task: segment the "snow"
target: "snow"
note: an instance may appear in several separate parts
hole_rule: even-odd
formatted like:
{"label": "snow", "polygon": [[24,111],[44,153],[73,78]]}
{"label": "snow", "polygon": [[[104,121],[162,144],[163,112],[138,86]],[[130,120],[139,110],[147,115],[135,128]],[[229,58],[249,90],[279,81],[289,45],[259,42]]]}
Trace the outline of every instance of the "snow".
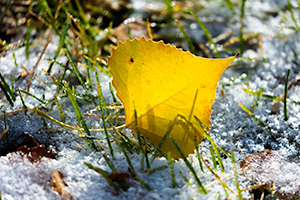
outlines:
{"label": "snow", "polygon": [[[300,75],[300,66],[296,52],[299,54],[300,44],[300,34],[293,31],[281,28],[282,23],[280,15],[264,15],[265,12],[278,12],[286,3],[271,0],[262,2],[258,0],[248,0],[246,5],[245,30],[251,32],[258,32],[262,34],[263,56],[267,61],[258,63],[254,66],[246,64],[239,64],[238,69],[227,69],[220,81],[216,94],[215,102],[212,107],[213,111],[211,118],[210,134],[216,144],[222,147],[226,152],[234,152],[237,164],[247,156],[268,149],[274,150],[283,157],[289,159],[289,164],[279,170],[275,163],[269,167],[271,177],[263,180],[278,180],[296,183],[295,177],[300,177],[299,170],[300,122],[300,106],[292,103],[287,104],[288,121],[283,120],[283,103],[279,104],[278,113],[272,114],[272,107],[276,102],[262,97],[252,113],[268,126],[262,127],[244,112],[237,102],[240,102],[248,108],[252,105],[255,97],[241,90],[242,87],[246,88],[245,81],[254,92],[262,88],[264,94],[279,96],[284,93],[284,83],[288,68],[291,69],[289,81]],[[172,183],[169,167],[159,170],[151,174],[142,172],[141,165],[141,155],[137,154],[130,155],[131,160],[140,177],[149,185],[152,190],[148,192],[136,179],[132,179],[128,190],[117,195],[102,176],[86,167],[83,163],[87,162],[109,172],[111,171],[101,153],[97,153],[89,149],[76,131],[65,130],[60,126],[48,120],[43,121],[40,117],[29,111],[9,114],[12,110],[24,108],[19,95],[13,108],[7,103],[0,101],[0,108],[6,112],[6,125],[9,130],[10,143],[12,147],[17,147],[25,141],[20,140],[25,134],[35,138],[38,143],[45,145],[58,154],[56,159],[43,158],[40,162],[32,163],[27,159],[19,155],[10,153],[0,157],[0,192],[3,200],[18,199],[60,199],[59,195],[50,188],[51,179],[50,175],[52,170],[60,171],[70,193],[74,199],[207,199],[225,199],[226,195],[221,184],[217,182],[213,184],[208,188],[210,192],[206,195],[199,192],[197,184],[183,160],[179,160],[174,163],[174,170],[178,188],[172,188]],[[15,88],[26,90],[28,77],[18,77],[23,72],[22,65],[31,70],[38,58],[43,47],[43,43],[30,49],[29,59],[25,59],[25,47],[21,47],[0,58],[0,71],[9,85],[11,74],[15,76]],[[54,57],[60,37],[54,36],[35,71],[35,75],[42,81],[53,81],[41,70],[49,68],[49,62],[45,59]],[[219,168],[213,170],[226,182],[230,188],[236,191],[234,180],[233,173],[233,165],[230,158],[223,157],[225,170],[223,174]],[[201,172],[196,154],[192,154],[189,159],[203,185],[208,186],[216,179],[204,165],[205,173]],[[65,114],[67,124],[76,125],[77,121],[73,106],[67,98],[59,98]],[[112,161],[119,172],[129,172],[125,156],[121,153],[116,144],[113,144],[115,154]],[[29,92],[40,98],[44,95],[46,100],[53,99],[53,92],[45,90],[34,78]],[[228,10],[224,9],[217,10],[218,3],[207,1],[205,14],[210,14],[228,17]],[[106,102],[113,102],[109,89],[111,78],[101,74],[100,79],[104,97]],[[199,146],[200,153],[207,161],[212,166],[208,140],[204,140]],[[288,93],[288,100],[300,101],[300,84],[293,86]],[[55,118],[61,119],[55,103],[46,105],[48,109],[47,114]],[[102,123],[100,119],[85,117],[86,123],[93,128],[102,128]],[[151,164],[151,169],[169,164],[165,158],[156,158]],[[26,104],[29,108],[33,108],[41,103],[36,100],[22,94]],[[82,112],[91,113],[94,108],[85,102],[78,100]],[[7,152],[5,136],[0,139],[0,152]],[[250,185],[250,181],[240,176],[240,187],[245,188]],[[227,25],[237,33],[239,24],[238,20]],[[51,75],[58,77],[59,65],[54,64]],[[285,186],[279,189],[293,193],[298,188]],[[251,56],[259,56],[259,50],[255,49],[245,53]],[[3,114],[0,119],[0,133],[5,129]],[[106,135],[102,132],[95,132],[93,136],[104,139]],[[67,58],[61,54],[56,61],[66,63]],[[280,33],[289,33],[287,38],[279,38],[274,36]],[[293,26],[293,21],[289,19],[284,22],[284,26]],[[54,84],[45,83],[53,91],[57,88]],[[181,177],[180,173],[189,180],[191,187]],[[74,83],[76,93],[83,90]],[[14,52],[18,66],[14,66],[13,57]],[[249,192],[243,192],[244,198],[249,198]],[[130,130],[125,130],[126,134],[131,135]],[[296,19],[300,18],[295,10]],[[224,96],[219,90],[223,88]],[[232,80],[233,75],[237,78]]]}
{"label": "snow", "polygon": [[267,150],[254,155],[247,158],[244,160],[248,160],[242,166],[243,173],[250,177],[261,184],[266,182],[266,187],[270,192],[271,188],[271,181],[273,181],[273,187],[276,191],[275,196],[281,199],[295,199],[295,195],[299,195],[299,190],[300,186],[298,182],[297,183],[299,173],[298,172],[300,168],[298,164],[288,162],[284,157],[280,156],[277,152]]}

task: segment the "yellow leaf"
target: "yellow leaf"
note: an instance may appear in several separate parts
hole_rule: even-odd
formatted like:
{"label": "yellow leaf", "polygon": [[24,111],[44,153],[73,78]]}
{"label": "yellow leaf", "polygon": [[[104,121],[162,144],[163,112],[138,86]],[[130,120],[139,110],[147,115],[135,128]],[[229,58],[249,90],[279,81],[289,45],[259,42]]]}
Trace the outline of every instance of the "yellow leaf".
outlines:
{"label": "yellow leaf", "polygon": [[[185,52],[162,42],[153,42],[151,39],[147,40],[143,37],[139,39],[127,40],[123,43],[119,42],[116,48],[112,50],[112,55],[108,58],[108,62],[113,79],[112,83],[117,92],[117,96],[123,102],[125,113],[126,125],[131,128],[136,132],[137,127],[141,134],[151,140],[155,145],[159,145],[160,141],[167,132],[172,123],[175,123],[170,134],[186,155],[193,152],[195,148],[195,138],[198,145],[204,138],[203,130],[193,116],[198,117],[207,130],[210,124],[211,106],[214,102],[215,92],[219,78],[225,69],[237,56],[226,59],[209,59],[195,56],[188,52]],[[166,153],[171,150],[172,157],[177,158],[181,157],[177,149],[168,138],[163,145],[161,150]],[[137,112],[138,126],[136,127],[135,123],[134,108]]]}

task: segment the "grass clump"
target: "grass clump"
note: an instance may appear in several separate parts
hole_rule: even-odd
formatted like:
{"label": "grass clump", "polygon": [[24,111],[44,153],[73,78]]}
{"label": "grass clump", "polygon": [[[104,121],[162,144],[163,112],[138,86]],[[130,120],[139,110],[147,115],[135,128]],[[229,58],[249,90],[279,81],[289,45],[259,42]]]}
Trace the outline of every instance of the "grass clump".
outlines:
{"label": "grass clump", "polygon": [[12,107],[14,106],[14,102],[16,99],[16,98],[9,86],[6,82],[4,78],[0,72],[0,80],[1,78],[0,86],[6,97],[8,101]]}

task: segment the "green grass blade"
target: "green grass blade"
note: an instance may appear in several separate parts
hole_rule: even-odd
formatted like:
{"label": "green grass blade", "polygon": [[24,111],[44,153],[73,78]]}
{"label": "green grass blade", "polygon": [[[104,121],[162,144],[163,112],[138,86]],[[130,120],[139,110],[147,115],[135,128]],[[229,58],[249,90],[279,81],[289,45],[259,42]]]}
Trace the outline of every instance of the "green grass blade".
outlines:
{"label": "green grass blade", "polygon": [[15,53],[13,53],[13,58],[15,66],[16,68],[18,65],[16,59]]}
{"label": "green grass blade", "polygon": [[74,72],[76,75],[81,84],[88,94],[91,99],[93,99],[93,96],[90,91],[88,87],[86,86],[85,81],[82,75],[79,71],[77,67],[74,63],[72,59],[68,50],[67,48],[66,50],[66,54],[69,60]]}
{"label": "green grass blade", "polygon": [[162,146],[170,134],[174,126],[175,122],[175,119],[170,125],[167,131],[163,137],[159,144],[156,148],[156,153],[155,151],[154,157],[158,156],[157,155],[157,151],[158,152],[163,155],[163,156],[167,158],[167,155],[162,152],[161,149]]}
{"label": "green grass blade", "polygon": [[286,121],[288,120],[287,111],[287,103],[286,99],[287,101],[288,86],[288,82],[290,73],[290,69],[288,69],[285,82],[285,86],[284,97],[284,120]]}
{"label": "green grass blade", "polygon": [[198,144],[196,139],[195,141],[195,146],[197,157],[201,171],[204,173],[204,170],[200,155]]}
{"label": "green grass blade", "polygon": [[245,8],[246,0],[242,0],[241,8],[240,19],[240,28],[239,32],[240,46],[240,52],[242,56],[244,52],[244,40],[243,36],[244,22],[243,22],[245,14]]}
{"label": "green grass blade", "polygon": [[201,189],[203,193],[207,194],[207,190],[205,189],[197,175],[196,171],[194,169],[191,164],[187,159],[184,153],[179,146],[173,139],[170,135],[169,138],[175,146],[182,157],[182,158],[189,169],[192,173],[194,177],[199,188],[200,189]]}
{"label": "green grass blade", "polygon": [[192,53],[197,56],[198,54],[192,42],[188,36],[187,35],[183,28],[177,20],[175,20],[176,23],[179,29],[183,35],[184,38],[188,44],[189,47],[191,52]]}
{"label": "green grass blade", "polygon": [[[11,91],[13,95],[14,93],[15,89],[14,86],[15,88],[14,83],[15,81],[14,74],[11,74]],[[15,95],[13,96],[15,97]],[[15,98],[15,99],[16,99],[17,98]]]}
{"label": "green grass blade", "polygon": [[[133,146],[126,142],[125,138],[122,139],[124,140],[120,140],[125,142],[123,143],[124,147],[128,152],[132,154],[133,152],[134,154],[134,150]],[[139,153],[140,150],[138,144],[136,144],[136,148],[135,148]],[[119,134],[117,135],[120,137],[122,137],[119,132],[120,131],[118,131],[114,129],[115,132]]]}
{"label": "green grass blade", "polygon": [[90,73],[90,68],[87,68],[86,75],[87,73],[87,82],[89,90],[93,89],[92,88],[92,83]]}
{"label": "green grass blade", "polygon": [[235,192],[231,189],[229,187],[220,177],[218,174],[213,171],[213,170],[208,164],[202,156],[201,157],[202,161],[208,169],[215,177],[222,185],[222,186],[227,197],[228,197],[228,193],[227,190],[231,191],[233,193]]}
{"label": "green grass blade", "polygon": [[300,21],[300,5],[299,7],[300,3],[300,0],[298,0],[298,16]]}
{"label": "green grass blade", "polygon": [[[80,123],[82,126],[85,132],[88,136],[91,136],[90,132],[84,120],[78,105],[76,99],[76,98],[72,91],[67,84],[66,82],[64,86],[70,99],[75,111],[76,115],[79,119]],[[98,151],[98,150],[93,141],[91,140],[89,140],[89,144],[94,150]]]}
{"label": "green grass blade", "polygon": [[[106,66],[108,65],[101,64],[103,63],[99,64],[95,61],[93,60],[89,57],[85,55],[84,58],[87,60],[98,69],[101,73],[105,74],[110,75],[109,71],[103,67],[109,68]],[[103,65],[105,66],[102,66]]]}
{"label": "green grass blade", "polygon": [[126,27],[127,37],[131,40],[132,39],[131,36],[129,24],[127,22]]}
{"label": "green grass blade", "polygon": [[88,88],[86,87],[84,79],[82,75],[79,71],[77,67],[74,63],[68,50],[67,48],[66,50],[66,56],[67,56],[74,71],[77,77],[81,84],[87,92],[88,90]]}
{"label": "green grass blade", "polygon": [[32,97],[37,100],[43,104],[46,104],[46,101],[43,100],[28,92],[24,90],[18,89],[19,91],[26,94],[27,95]]}
{"label": "green grass blade", "polygon": [[149,140],[146,142],[150,143],[151,146],[154,147],[155,151],[153,156],[152,157],[152,158],[151,162],[153,162],[153,161],[157,156],[158,153],[162,155],[163,157],[167,158],[167,155],[160,150],[162,149],[157,148],[159,147],[154,144]]}
{"label": "green grass blade", "polygon": [[[248,93],[249,94],[255,95],[257,96],[259,95],[264,98],[271,99],[271,100],[284,102],[284,98],[279,97],[275,96],[262,93],[261,93],[258,91],[252,91],[248,89],[244,88],[242,88],[243,90],[244,91]],[[292,100],[287,99],[286,101],[297,105],[300,105],[300,102]]]}
{"label": "green grass blade", "polygon": [[[141,184],[142,186],[148,190],[152,190],[151,189],[148,184],[145,183],[140,177],[137,173],[131,162],[131,161],[125,149],[124,148],[123,144],[122,143],[119,145],[122,151],[123,152],[127,162],[133,174]],[[123,138],[120,139],[124,141],[122,142],[126,142],[123,140]]]}
{"label": "green grass blade", "polygon": [[[0,72],[1,86],[3,84],[5,88],[9,94],[9,95],[14,102],[16,99],[15,95],[14,95],[12,90],[11,90],[9,86],[6,82],[4,78]],[[13,84],[13,79],[12,81],[12,86]]]}
{"label": "green grass blade", "polygon": [[218,150],[222,151],[222,153],[228,157],[230,157],[230,155],[224,150],[213,141],[209,134],[203,127],[204,127],[202,123],[198,117],[196,116],[194,116],[196,120],[200,125],[203,129],[204,133],[204,136],[209,140],[212,145],[213,148],[217,155],[219,164],[222,172],[224,172],[224,166],[220,155]]}
{"label": "green grass blade", "polygon": [[214,147],[215,147],[221,151],[222,151],[222,153],[228,157],[230,157],[230,155],[228,153],[215,143],[214,142],[208,133],[206,131],[205,136],[209,141],[210,141],[213,146]]}
{"label": "green grass blade", "polygon": [[227,152],[217,145],[216,145],[208,133],[204,130],[205,131],[204,134],[206,138],[210,141],[213,148],[212,150],[210,146],[210,149],[212,157],[212,161],[214,162],[214,168],[216,168],[216,164],[214,152],[217,154],[218,162],[222,173],[223,172],[225,171],[224,168],[223,162],[220,154],[218,149],[219,149],[228,157],[230,156],[227,153]]}
{"label": "green grass blade", "polygon": [[79,130],[79,129],[70,125],[63,123],[58,120],[57,120],[45,113],[37,109],[35,109],[36,116],[37,115],[38,115],[49,120],[54,122],[64,127],[74,130]]}
{"label": "green grass blade", "polygon": [[23,98],[21,94],[20,90],[18,90],[19,96],[23,106],[23,110],[24,108],[26,111],[27,107],[28,106],[26,106]]}
{"label": "green grass blade", "polygon": [[[4,93],[4,94],[12,107],[14,106],[14,101],[10,93],[11,93],[11,91],[9,87],[5,81],[5,80],[1,74],[0,72],[0,79],[1,79],[0,83],[0,87]],[[14,98],[15,98],[13,94],[12,94]]]}
{"label": "green grass blade", "polygon": [[131,153],[132,153],[132,149],[134,148],[139,149],[138,145],[130,140],[126,135],[119,130],[118,130],[114,128],[116,127],[112,126],[115,133],[119,135],[121,137],[122,137],[125,142],[126,145],[130,146],[129,151]]}
{"label": "green grass blade", "polygon": [[[41,0],[40,2],[42,6],[43,7],[50,18],[53,23],[55,21],[50,8],[46,0]],[[55,28],[54,26],[53,28]]]}
{"label": "green grass blade", "polygon": [[243,200],[243,195],[242,197],[240,186],[239,188],[238,173],[236,163],[234,156],[234,154],[235,153],[231,152],[231,156],[234,170],[234,174],[236,187],[238,192],[238,196],[239,200]]}
{"label": "green grass blade", "polygon": [[[61,32],[60,39],[56,53],[53,59],[55,61],[59,55],[61,51],[62,48],[65,47],[65,41],[70,24],[69,19],[67,19],[65,23]],[[54,62],[51,62],[51,63],[47,71],[48,73],[52,73],[51,72]]]}
{"label": "green grass blade", "polygon": [[162,165],[162,166],[155,168],[153,168],[146,171],[148,172],[146,173],[151,174],[158,171],[163,170],[169,167],[168,165]]}
{"label": "green grass blade", "polygon": [[58,109],[60,114],[61,120],[63,122],[65,122],[65,119],[63,111],[61,107],[61,103],[60,105],[58,98],[54,95],[54,98],[56,102],[57,106]]}
{"label": "green grass blade", "polygon": [[189,11],[190,13],[198,23],[202,29],[204,33],[204,34],[210,43],[211,44],[212,44],[214,49],[213,49],[215,54],[217,58],[221,58],[220,57],[219,53],[217,49],[217,45],[214,42],[211,34],[202,22],[197,16],[190,8]]}
{"label": "green grass blade", "polygon": [[143,146],[141,137],[140,132],[138,128],[138,121],[137,114],[134,102],[133,104],[134,110],[135,125],[135,127],[138,139],[139,147],[139,148],[143,153]]}
{"label": "green grass blade", "polygon": [[210,145],[209,147],[211,156],[214,167],[215,169],[217,167],[216,158],[215,159],[215,154],[212,147]]}
{"label": "green grass blade", "polygon": [[[139,145],[140,148],[144,158],[146,159],[146,165],[148,170],[150,168],[150,164],[147,153],[147,148],[145,140],[142,138],[140,132],[138,128],[138,120],[137,113],[135,108],[135,104],[134,107],[134,111],[135,123],[135,127],[138,139]],[[143,166],[143,159],[141,159],[142,164],[140,165]]]}
{"label": "green grass blade", "polygon": [[109,176],[109,173],[104,170],[101,169],[86,162],[84,162],[84,166],[85,165],[90,169],[91,169],[95,171],[104,177],[105,179],[109,184],[110,185],[116,190],[119,191],[122,189],[114,183],[108,176]]}
{"label": "green grass blade", "polygon": [[168,156],[167,157],[170,171],[172,182],[172,186],[173,188],[177,187],[177,182],[176,184],[174,169],[173,161],[171,157],[171,152],[168,152]]}
{"label": "green grass blade", "polygon": [[29,55],[29,50],[30,40],[29,42],[30,38],[31,27],[30,29],[30,27],[31,19],[28,19],[26,23],[26,27],[25,40],[25,51],[26,59],[28,59]]}
{"label": "green grass blade", "polygon": [[227,5],[227,6],[232,13],[233,15],[234,13],[234,6],[232,2],[230,1],[232,0],[225,0]]}
{"label": "green grass blade", "polygon": [[192,186],[188,179],[182,174],[182,171],[179,171],[180,175],[186,183],[187,185]]}
{"label": "green grass blade", "polygon": [[88,17],[87,19],[85,12],[84,14],[84,12],[82,7],[80,3],[83,1],[75,0],[75,2],[79,12],[79,14],[83,21],[83,23],[89,26],[90,26],[89,23]]}
{"label": "green grass blade", "polygon": [[2,84],[3,83],[0,83],[0,87],[4,93],[4,94],[12,107],[14,106],[14,103],[10,97],[6,90]]}
{"label": "green grass blade", "polygon": [[106,162],[112,171],[117,171],[113,163],[109,157],[105,155],[107,154],[103,153],[103,156],[106,161]]}
{"label": "green grass blade", "polygon": [[[291,14],[291,17],[295,25],[295,29],[297,33],[300,29],[300,28],[296,19],[294,15],[293,8],[291,3],[290,0],[287,0],[288,6],[288,8]],[[299,5],[298,6],[299,8]]]}
{"label": "green grass blade", "polygon": [[112,82],[109,82],[109,86],[110,92],[112,96],[113,100],[113,102],[117,102],[117,98],[115,97],[113,87],[111,83]]}
{"label": "green grass blade", "polygon": [[81,3],[83,3],[83,2],[79,0],[75,0],[76,6],[79,12],[79,16],[82,20],[83,24],[82,24],[85,30],[88,30],[83,33],[84,38],[89,41],[88,43],[90,48],[88,54],[92,55],[96,55],[97,53],[97,46],[95,42],[94,43],[94,39],[97,33],[93,29],[93,28],[90,23],[89,19],[88,19],[86,14],[83,8],[82,7]]}
{"label": "green grass blade", "polygon": [[173,9],[172,2],[173,4],[172,0],[165,0],[166,10],[168,15],[170,15],[172,13]]}
{"label": "green grass blade", "polygon": [[222,173],[223,172],[225,171],[224,168],[223,162],[220,154],[215,144],[216,143],[212,144],[213,147],[215,152],[216,152],[218,160],[219,165]]}
{"label": "green grass blade", "polygon": [[[107,116],[106,117],[108,120],[108,117],[113,115],[114,113],[114,112],[110,113],[107,107],[107,104],[105,103],[102,91],[101,85],[100,85],[98,72],[95,71],[96,74],[97,72],[97,81],[96,79],[97,83],[97,87],[98,87],[99,84],[99,90],[97,89],[98,95],[98,99],[100,96],[100,99],[102,103],[102,109],[104,109],[106,113]],[[114,111],[116,112],[118,111]]]}
{"label": "green grass blade", "polygon": [[114,156],[114,154],[113,149],[111,144],[109,135],[106,127],[106,123],[103,110],[103,97],[101,91],[101,89],[99,81],[98,73],[96,72],[95,71],[95,76],[97,85],[98,101],[100,109],[101,116],[102,122],[102,123],[106,137],[107,141],[110,151],[111,155]]}
{"label": "green grass blade", "polygon": [[[271,181],[270,191],[271,195],[271,199],[273,200],[277,200],[275,193],[276,193],[275,189],[274,188],[274,183],[275,182]],[[300,200],[296,198],[295,198],[295,200]]]}
{"label": "green grass blade", "polygon": [[250,107],[251,110],[253,111],[256,106],[257,106],[261,96],[263,95],[261,95],[263,91],[263,88],[260,88],[258,91],[259,94],[255,96],[255,98],[253,102]]}
{"label": "green grass blade", "polygon": [[246,107],[241,103],[239,101],[238,103],[243,110],[253,119],[261,126],[265,128],[266,127],[268,127],[260,120]]}

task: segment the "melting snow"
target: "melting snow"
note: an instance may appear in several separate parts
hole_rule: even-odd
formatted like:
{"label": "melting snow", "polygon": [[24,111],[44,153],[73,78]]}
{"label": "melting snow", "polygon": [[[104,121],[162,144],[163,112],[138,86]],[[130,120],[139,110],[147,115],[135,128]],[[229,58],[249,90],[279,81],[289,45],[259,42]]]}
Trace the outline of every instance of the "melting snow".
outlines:
{"label": "melting snow", "polygon": [[[216,94],[216,101],[212,107],[214,111],[211,117],[210,135],[216,143],[228,152],[234,151],[238,163],[248,155],[267,149],[275,150],[282,156],[295,162],[278,170],[276,165],[270,166],[272,178],[290,181],[293,174],[300,176],[297,163],[299,159],[300,133],[300,106],[289,102],[287,106],[288,121],[283,120],[283,103],[278,104],[278,112],[272,114],[271,110],[276,102],[262,97],[253,111],[254,115],[266,124],[268,128],[261,127],[241,109],[237,102],[242,102],[248,109],[254,101],[254,97],[242,91],[240,87],[248,87],[240,80],[244,78],[252,90],[263,89],[264,94],[279,96],[284,93],[284,82],[287,70],[291,68],[290,81],[300,74],[300,63],[294,61],[300,60],[294,52],[299,54],[300,44],[300,35],[291,31],[280,28],[281,16],[277,14],[273,16],[265,13],[272,12],[277,12],[284,4],[280,1],[269,0],[264,2],[252,0],[246,2],[247,14],[245,20],[245,29],[250,32],[258,32],[262,34],[263,56],[267,61],[257,63],[253,66],[247,64],[239,66],[239,69],[227,69],[224,76],[220,81]],[[86,145],[79,137],[78,133],[63,129],[59,126],[47,120],[44,121],[33,113],[27,111],[7,115],[6,122],[11,146],[18,146],[23,142],[19,138],[24,138],[24,134],[31,136],[36,139],[38,143],[44,144],[58,154],[58,159],[43,158],[40,163],[32,163],[26,159],[10,154],[0,157],[0,186],[1,196],[3,200],[18,199],[59,199],[59,195],[50,188],[50,175],[52,170],[59,170],[68,186],[69,191],[74,199],[187,199],[191,198],[214,199],[220,195],[220,199],[224,199],[226,195],[220,182],[210,185],[216,178],[205,168],[205,174],[200,171],[196,155],[191,155],[190,160],[203,184],[209,187],[210,192],[208,196],[198,191],[197,185],[182,159],[174,163],[174,169],[178,188],[173,188],[168,167],[151,174],[139,173],[142,179],[153,189],[149,192],[137,182],[125,192],[117,195],[102,176],[87,168],[82,162],[87,162],[107,171],[111,171],[101,154],[80,147]],[[31,70],[44,46],[39,45],[30,49],[29,59],[25,59],[25,47],[20,48],[0,58],[0,70],[6,81],[10,83],[11,73],[15,78],[15,88],[26,90],[28,78],[18,76],[23,72],[22,65]],[[54,57],[59,39],[54,36],[35,72],[36,76],[43,81],[53,81],[41,70],[49,68],[49,63],[45,59]],[[219,169],[214,170],[225,180],[229,187],[235,189],[235,184],[232,177],[227,177],[233,174],[233,167],[230,158],[223,158],[226,173],[221,173]],[[70,101],[66,98],[58,99],[64,109],[67,124],[76,125],[77,119]],[[113,161],[118,171],[128,172],[128,166],[125,158],[116,145],[112,145],[116,154]],[[44,95],[46,100],[53,98],[53,93],[41,87],[34,78],[30,92],[40,98]],[[100,80],[106,102],[112,102],[108,84],[111,79],[103,74]],[[300,85],[294,85],[288,93],[288,100],[300,101]],[[199,146],[201,155],[210,161],[209,142],[205,139]],[[14,108],[1,101],[0,106],[4,105],[6,113],[23,107],[21,100],[18,96]],[[57,119],[61,119],[55,104],[49,104],[48,114]],[[93,128],[102,127],[101,121],[85,117],[86,123]],[[140,163],[141,155],[131,155],[132,163],[136,169],[140,169]],[[163,158],[153,160],[152,168],[167,165],[167,161]],[[28,107],[32,108],[41,102],[29,97],[24,100]],[[91,112],[92,106],[79,101],[81,112]],[[4,135],[0,140],[0,150],[1,154],[6,151],[7,145]],[[60,66],[55,64],[52,71],[53,76],[58,77]],[[238,33],[239,21],[227,25]],[[273,38],[278,33],[290,33],[288,38]],[[221,11],[213,14],[220,16],[228,16],[229,11],[225,12],[223,7]],[[249,181],[240,178],[242,188],[249,186]],[[0,132],[4,131],[4,119],[2,115],[0,122]],[[67,60],[66,56],[60,56],[57,60],[64,64]],[[293,192],[294,187],[281,187],[282,190]],[[191,186],[186,184],[179,172],[190,181]],[[222,83],[230,83],[223,87],[224,95],[219,92]],[[215,8],[216,4],[207,2],[207,8]],[[95,133],[96,137],[105,138],[104,133]],[[240,75],[235,81],[230,81],[231,76]],[[18,66],[14,66],[13,57],[14,52]],[[293,25],[293,21],[287,20],[284,25]],[[55,86],[47,83],[51,90],[56,90]],[[243,192],[244,198],[250,197],[248,192]],[[248,52],[250,56],[260,53],[259,52]],[[75,86],[76,91],[80,91],[81,87]]]}

